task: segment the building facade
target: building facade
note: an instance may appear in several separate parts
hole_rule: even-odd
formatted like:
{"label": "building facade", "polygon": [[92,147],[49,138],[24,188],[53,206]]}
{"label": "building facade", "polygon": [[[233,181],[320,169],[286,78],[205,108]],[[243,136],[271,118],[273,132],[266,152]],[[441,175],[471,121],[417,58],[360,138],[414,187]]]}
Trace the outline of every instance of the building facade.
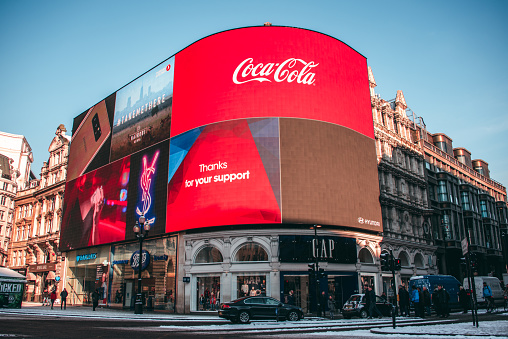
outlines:
{"label": "building facade", "polygon": [[42,302],[44,291],[48,291],[57,286],[63,271],[61,264],[61,255],[58,249],[59,242],[68,153],[70,142],[70,137],[66,135],[66,129],[64,125],[60,125],[57,129],[56,134],[49,146],[49,160],[43,163],[40,180],[33,180],[23,188],[19,190],[15,198],[15,217],[11,242],[9,248],[9,267],[26,275],[28,280],[25,300]]}
{"label": "building facade", "polygon": [[14,168],[11,163],[15,162],[10,158],[4,155],[0,154],[0,266],[4,267],[7,265],[8,255],[8,247],[10,242],[12,230],[14,207],[14,199],[16,194],[17,184],[15,180],[16,176]]}
{"label": "building facade", "polygon": [[[406,113],[408,108],[402,91],[398,91],[394,100],[386,101],[375,93],[376,83],[371,69],[369,67],[369,77],[378,163],[380,194],[380,202],[383,214],[383,231],[382,252],[390,253],[401,261],[401,270],[397,273],[396,280],[397,286],[402,283],[408,286],[408,280],[415,275],[437,274],[438,270],[436,253],[437,249],[431,231],[431,210],[429,205],[425,169],[425,160],[422,150],[418,144],[418,135],[414,123]],[[393,296],[391,272],[383,272],[383,289],[389,296]]]}
{"label": "building facade", "polygon": [[[383,236],[382,249],[392,253],[401,260],[402,268],[397,279],[397,283],[406,283],[411,276],[426,274],[449,274],[461,281],[466,277],[466,268],[463,262],[462,241],[469,238],[470,250],[478,261],[476,274],[498,276],[501,280],[507,272],[507,263],[503,248],[506,244],[506,189],[503,185],[491,179],[487,161],[479,159],[473,160],[469,151],[462,147],[453,147],[452,138],[442,133],[432,134],[427,130],[422,118],[415,115],[406,103],[402,91],[397,92],[395,99],[386,101],[375,93],[376,82],[370,68],[369,74],[378,160],[380,191],[380,200],[383,212]],[[385,291],[390,289],[384,284]]]}

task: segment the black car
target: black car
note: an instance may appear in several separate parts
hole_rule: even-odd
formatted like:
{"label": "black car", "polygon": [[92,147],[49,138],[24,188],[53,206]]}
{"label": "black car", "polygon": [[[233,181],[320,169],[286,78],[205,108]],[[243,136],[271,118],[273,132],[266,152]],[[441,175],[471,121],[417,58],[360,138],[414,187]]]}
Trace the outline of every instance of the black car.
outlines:
{"label": "black car", "polygon": [[[369,316],[365,301],[365,294],[353,294],[346,302],[343,307],[341,311],[344,318],[349,319],[354,316],[357,316],[362,318],[366,318]],[[376,296],[376,306],[384,316],[390,317],[392,313],[393,304],[389,302],[385,299],[379,296]]]}
{"label": "black car", "polygon": [[274,298],[261,296],[254,296],[250,297],[244,297],[230,302],[222,303],[218,312],[219,317],[227,319],[234,323],[248,323],[252,319],[272,319],[296,321],[304,317],[302,309],[296,306],[282,303]]}

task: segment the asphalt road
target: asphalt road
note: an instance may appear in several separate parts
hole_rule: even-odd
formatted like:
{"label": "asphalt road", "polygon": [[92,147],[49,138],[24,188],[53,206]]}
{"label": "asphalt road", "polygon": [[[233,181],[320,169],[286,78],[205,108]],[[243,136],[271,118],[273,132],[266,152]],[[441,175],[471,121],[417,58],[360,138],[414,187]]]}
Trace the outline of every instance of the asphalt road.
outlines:
{"label": "asphalt road", "polygon": [[[226,338],[255,338],[268,337],[273,334],[290,338],[292,333],[301,333],[317,330],[318,321],[312,329],[304,326],[300,329],[284,330],[284,323],[273,323],[274,326],[280,324],[281,328],[279,330],[263,332],[248,331],[242,334],[243,328],[241,324],[236,327],[227,326],[227,330],[218,330],[218,324],[223,322],[200,324],[183,320],[172,321],[169,325],[167,321],[157,320],[152,321],[148,320],[139,321],[126,319],[99,319],[72,317],[28,315],[20,314],[0,313],[0,337],[17,338],[104,338],[112,339],[117,338],[201,338],[205,336],[211,336],[215,339]],[[452,314],[448,321],[463,322],[471,322],[471,314]],[[483,313],[480,317],[480,327],[482,321],[502,319],[506,321],[506,315],[498,314],[492,315]],[[337,333],[336,337],[341,337],[348,326],[343,324],[340,327],[336,327]],[[426,319],[435,321],[440,319],[434,316]],[[385,326],[389,326],[389,318],[385,318]],[[370,324],[371,328],[380,325]],[[209,330],[203,329],[204,326],[208,326]],[[346,336],[352,339],[351,335]]]}

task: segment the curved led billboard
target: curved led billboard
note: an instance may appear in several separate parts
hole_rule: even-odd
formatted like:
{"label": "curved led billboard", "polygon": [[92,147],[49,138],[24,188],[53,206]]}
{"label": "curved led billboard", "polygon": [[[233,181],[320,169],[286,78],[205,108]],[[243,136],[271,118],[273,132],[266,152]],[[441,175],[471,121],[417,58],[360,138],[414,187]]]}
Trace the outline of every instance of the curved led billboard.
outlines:
{"label": "curved led billboard", "polygon": [[[79,174],[78,182],[90,180],[87,172],[131,157],[129,195],[125,220],[132,224],[146,210],[147,220],[153,220],[151,235],[205,227],[288,223],[318,224],[382,231],[379,186],[366,58],[342,42],[321,33],[297,28],[270,26],[230,30],[203,38],[187,47],[113,94],[106,99],[107,113],[102,102],[97,106],[103,117],[109,117],[109,125],[102,129],[109,136],[99,136],[100,161],[94,158],[98,146],[86,153],[84,160],[73,154],[81,149],[78,142],[71,144],[71,157],[81,160],[73,171],[73,177]],[[80,140],[79,135],[88,121],[94,119],[96,108],[76,118],[73,139]],[[88,246],[96,240],[80,241],[67,247]],[[79,205],[79,199],[70,200],[66,192],[66,206]],[[64,224],[69,218],[71,207],[64,208]],[[97,133],[93,129],[86,135],[88,139],[95,140]],[[124,239],[133,238],[128,231],[124,234]],[[99,123],[107,125],[108,119],[103,118]],[[64,234],[69,227],[61,226]]]}

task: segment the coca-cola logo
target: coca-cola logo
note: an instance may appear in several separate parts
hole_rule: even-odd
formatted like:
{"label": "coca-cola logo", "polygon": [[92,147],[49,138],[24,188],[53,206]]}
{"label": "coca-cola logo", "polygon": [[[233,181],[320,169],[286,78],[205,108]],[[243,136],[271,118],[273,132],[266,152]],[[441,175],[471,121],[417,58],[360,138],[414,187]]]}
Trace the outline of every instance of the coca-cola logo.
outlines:
{"label": "coca-cola logo", "polygon": [[286,81],[289,83],[295,82],[301,84],[311,85],[315,83],[315,74],[311,71],[320,64],[313,61],[307,62],[301,59],[294,58],[290,58],[280,63],[259,63],[255,64],[253,58],[247,58],[238,65],[233,74],[233,82],[236,84],[241,84],[253,81],[264,82],[269,81],[282,82]]}

